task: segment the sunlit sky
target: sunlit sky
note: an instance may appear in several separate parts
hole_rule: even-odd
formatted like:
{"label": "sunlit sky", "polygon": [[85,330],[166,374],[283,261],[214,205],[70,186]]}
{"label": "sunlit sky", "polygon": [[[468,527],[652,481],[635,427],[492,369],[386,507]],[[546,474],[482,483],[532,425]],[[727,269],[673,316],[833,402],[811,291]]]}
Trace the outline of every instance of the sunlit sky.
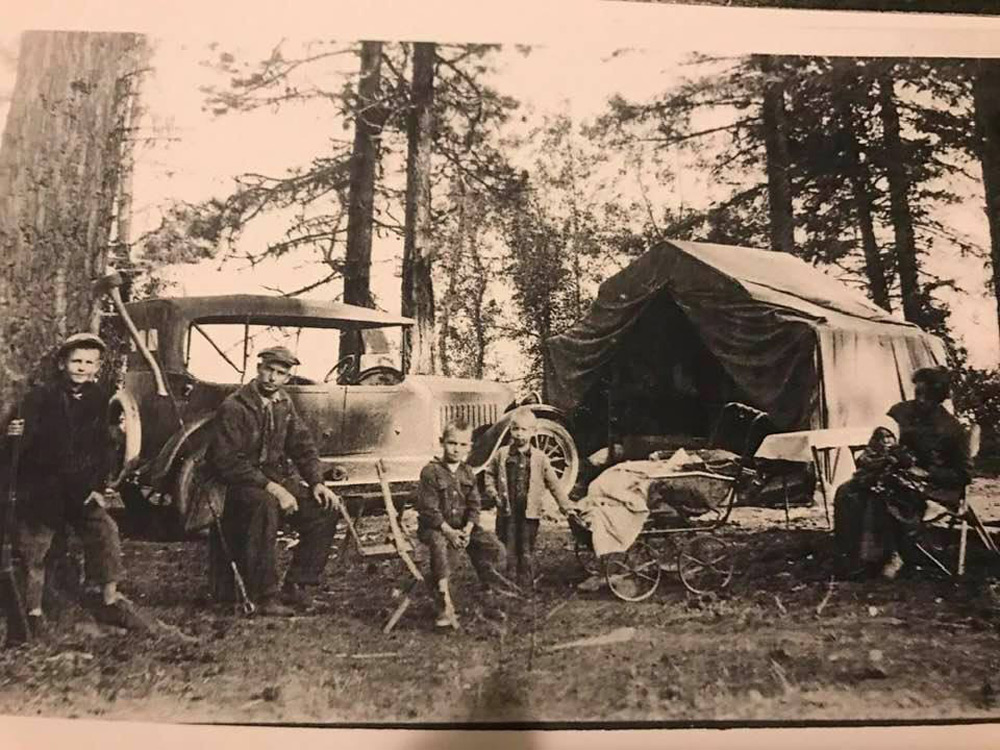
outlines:
{"label": "sunlit sky", "polygon": [[[157,225],[161,208],[169,199],[196,201],[228,193],[233,176],[247,170],[275,175],[324,151],[329,137],[349,137],[327,103],[218,117],[202,112],[204,97],[198,87],[224,82],[204,63],[212,58],[211,43],[249,61],[263,58],[282,38],[287,51],[316,38],[344,41],[366,38],[505,42],[495,86],[522,101],[530,119],[561,111],[580,121],[594,116],[613,93],[639,98],[664,90],[686,72],[679,64],[693,51],[734,53],[752,51],[879,54],[971,55],[1000,53],[1000,19],[777,11],[564,1],[544,3],[515,2],[472,8],[467,3],[423,2],[417,15],[409,3],[302,3],[286,7],[250,3],[175,4],[171,7],[140,3],[106,3],[99,9],[82,2],[39,3],[35,9],[18,10],[0,32],[0,122],[14,81],[14,67],[4,59],[16,53],[17,34],[28,28],[69,28],[146,31],[154,45],[153,72],[144,86],[145,127],[170,137],[140,150],[135,175],[135,233]],[[295,261],[250,271],[216,262],[176,270],[179,291],[191,294],[262,290],[262,286],[288,289],[315,278],[318,272]],[[981,262],[972,260],[944,270],[959,277],[965,290],[953,318],[977,364],[995,364],[997,357],[996,315]],[[384,307],[398,310],[397,245],[385,241],[375,248],[374,291]],[[948,220],[985,243],[986,225],[981,206],[971,195],[969,203],[949,210]],[[703,187],[695,177],[682,176],[671,199],[695,204]],[[273,237],[278,225],[262,223],[244,237],[249,248]],[[515,51],[511,42],[532,43],[533,52],[526,56]],[[611,54],[627,46],[635,51],[624,55]],[[316,294],[330,297],[329,288]]]}

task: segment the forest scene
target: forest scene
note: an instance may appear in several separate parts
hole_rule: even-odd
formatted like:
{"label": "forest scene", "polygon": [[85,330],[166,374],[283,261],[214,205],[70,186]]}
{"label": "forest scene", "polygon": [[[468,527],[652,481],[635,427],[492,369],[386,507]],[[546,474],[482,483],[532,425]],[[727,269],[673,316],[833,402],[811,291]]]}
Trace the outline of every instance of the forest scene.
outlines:
{"label": "forest scene", "polygon": [[[28,645],[0,650],[0,714],[194,723],[437,726],[765,726],[785,722],[995,721],[1000,556],[992,539],[1000,518],[1000,59],[944,54],[781,54],[750,45],[717,52],[692,37],[686,46],[554,37],[549,43],[374,39],[317,27],[314,36],[256,27],[254,32],[207,38],[96,30],[0,32],[0,413],[4,424],[19,422],[22,403],[42,383],[67,373],[67,335],[82,331],[98,337],[106,365],[92,379],[114,395],[103,418],[115,442],[107,490],[125,572],[121,588],[142,612],[142,633],[96,620],[82,601],[86,545],[74,535],[46,558],[45,616],[52,632]],[[562,403],[559,339],[603,320],[593,312],[627,306],[603,285],[675,241],[723,254],[754,250],[807,265],[810,280],[858,302],[872,320],[934,341],[938,367],[950,373],[949,409],[976,438],[957,511],[926,533],[934,563],[865,581],[840,575],[835,492],[847,477],[811,446],[810,468],[779,466],[772,481],[754,462],[753,429],[759,417],[773,434],[866,430],[825,447],[852,450],[851,467],[871,449],[872,424],[833,423],[823,392],[824,363],[809,361],[817,395],[804,397],[806,417],[770,420],[724,363],[710,362],[725,394],[738,393],[752,418],[744,442],[727,446],[734,472],[719,525],[691,525],[689,537],[650,539],[595,562],[599,554],[562,505],[584,503],[617,462],[673,460],[715,444],[719,425],[690,432],[693,444],[615,441],[614,401],[639,421],[646,405],[612,367],[589,390],[604,397],[606,412],[580,416]],[[211,492],[234,504],[213,471],[222,387],[245,388],[265,340],[288,376],[312,341],[296,329],[296,313],[338,333],[320,368],[289,381],[295,401],[329,390],[341,404],[305,414],[316,447],[310,460],[328,462],[301,486],[338,493],[323,578],[307,610],[256,617]],[[452,578],[454,630],[441,632],[449,587],[423,591],[435,563],[418,506],[428,480],[404,463],[445,451],[450,429],[468,431],[467,460],[491,532],[505,511],[487,480],[490,464],[516,443],[517,414],[542,436],[551,503],[535,518],[538,552],[493,617],[465,560]],[[716,590],[686,579],[698,538],[716,538],[729,566]],[[349,400],[361,385],[371,393],[412,396],[433,407],[433,433],[400,396],[384,415],[362,414]],[[275,565],[283,574],[296,566],[305,535],[286,518],[274,524]],[[916,399],[915,358],[886,376],[901,397]],[[10,558],[14,520],[3,520],[3,572],[14,582],[21,552]],[[221,373],[201,376],[190,367],[192,351],[221,357]],[[18,459],[4,459],[2,490],[14,507]],[[240,612],[217,592],[220,567],[230,568]],[[649,591],[620,589],[622,577],[655,568]],[[403,322],[373,353],[369,331]],[[664,375],[680,391],[699,393],[684,371]],[[16,458],[19,433],[9,428],[0,449]],[[691,311],[664,307],[663,330]],[[770,502],[741,502],[746,485]],[[4,633],[10,640],[15,619],[8,601]],[[784,308],[769,309],[765,322],[784,320]],[[239,329],[230,341],[211,326]]]}

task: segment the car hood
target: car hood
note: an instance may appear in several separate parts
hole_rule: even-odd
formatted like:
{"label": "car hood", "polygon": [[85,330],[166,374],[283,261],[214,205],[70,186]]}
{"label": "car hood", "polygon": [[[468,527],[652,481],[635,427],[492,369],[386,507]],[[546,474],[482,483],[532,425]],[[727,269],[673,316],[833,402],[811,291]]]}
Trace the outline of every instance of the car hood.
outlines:
{"label": "car hood", "polygon": [[501,402],[506,405],[514,400],[514,390],[508,385],[492,381],[472,379],[425,375],[408,375],[407,381],[425,388],[436,396],[466,397],[478,400],[487,400]]}

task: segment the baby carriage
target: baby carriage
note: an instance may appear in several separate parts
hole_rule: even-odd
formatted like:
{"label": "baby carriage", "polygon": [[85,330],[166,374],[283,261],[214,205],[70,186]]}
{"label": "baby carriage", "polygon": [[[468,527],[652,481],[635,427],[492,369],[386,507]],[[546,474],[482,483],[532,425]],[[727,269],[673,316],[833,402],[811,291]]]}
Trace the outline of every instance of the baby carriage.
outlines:
{"label": "baby carriage", "polygon": [[[622,510],[598,499],[595,506],[588,506],[583,513],[570,515],[570,528],[578,561],[588,573],[604,577],[613,595],[625,601],[643,601],[654,594],[665,572],[675,572],[686,589],[696,594],[714,592],[728,586],[734,574],[736,546],[717,533],[726,523],[741,491],[753,477],[752,456],[762,439],[767,414],[737,402],[724,405],[712,433],[711,444],[723,447],[733,447],[732,432],[738,432],[739,457],[733,470],[724,471],[709,461],[703,470],[673,470],[666,464],[657,469],[654,462],[629,462],[609,469],[646,475],[641,491],[645,496],[645,508],[632,507]],[[621,527],[641,520],[636,534],[620,533]],[[625,516],[627,522],[615,528],[614,519]]]}

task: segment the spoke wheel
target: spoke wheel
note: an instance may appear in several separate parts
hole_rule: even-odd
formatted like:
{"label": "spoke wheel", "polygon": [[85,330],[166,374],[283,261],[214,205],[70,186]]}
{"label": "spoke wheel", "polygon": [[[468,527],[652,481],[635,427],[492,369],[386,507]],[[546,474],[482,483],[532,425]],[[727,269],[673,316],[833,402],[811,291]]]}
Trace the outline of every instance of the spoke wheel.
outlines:
{"label": "spoke wheel", "polygon": [[641,541],[636,541],[626,552],[607,555],[604,560],[604,570],[607,583],[613,594],[624,601],[642,601],[652,596],[659,584],[662,573],[658,554],[651,546]]}
{"label": "spoke wheel", "polygon": [[735,563],[732,546],[715,536],[696,536],[686,544],[682,546],[678,556],[678,571],[681,582],[691,593],[702,594],[717,591],[728,585],[733,576]]}
{"label": "spoke wheel", "polygon": [[563,489],[568,493],[572,490],[578,476],[580,465],[579,454],[574,441],[569,432],[559,423],[548,419],[538,418],[536,432],[531,441],[533,447],[543,452],[549,459],[550,463],[558,478]]}

